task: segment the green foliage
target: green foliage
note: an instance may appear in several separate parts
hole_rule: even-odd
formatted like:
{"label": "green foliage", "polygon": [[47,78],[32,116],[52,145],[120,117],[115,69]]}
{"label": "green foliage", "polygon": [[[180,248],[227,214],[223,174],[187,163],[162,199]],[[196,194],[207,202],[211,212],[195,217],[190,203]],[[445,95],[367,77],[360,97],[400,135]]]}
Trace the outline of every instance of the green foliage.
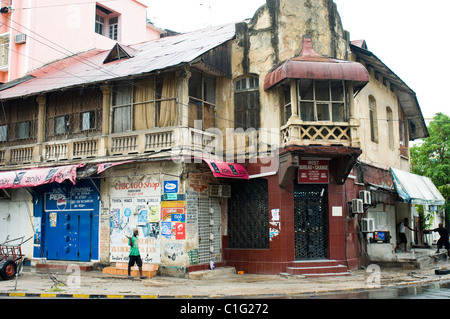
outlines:
{"label": "green foliage", "polygon": [[445,206],[441,207],[447,212],[446,215],[448,220],[450,221],[450,184],[446,184],[448,185],[443,185],[439,187],[438,188],[440,192],[446,201],[446,202]]}
{"label": "green foliage", "polygon": [[428,225],[426,224],[432,224],[434,217],[434,215],[425,211],[423,205],[416,205],[417,212],[419,216],[419,222],[421,231],[422,230],[426,230],[428,229]]}
{"label": "green foliage", "polygon": [[426,138],[422,144],[411,148],[411,157],[412,173],[423,176],[429,177],[437,187],[444,185],[450,184],[450,117],[442,113],[437,113],[428,128],[431,137]]}

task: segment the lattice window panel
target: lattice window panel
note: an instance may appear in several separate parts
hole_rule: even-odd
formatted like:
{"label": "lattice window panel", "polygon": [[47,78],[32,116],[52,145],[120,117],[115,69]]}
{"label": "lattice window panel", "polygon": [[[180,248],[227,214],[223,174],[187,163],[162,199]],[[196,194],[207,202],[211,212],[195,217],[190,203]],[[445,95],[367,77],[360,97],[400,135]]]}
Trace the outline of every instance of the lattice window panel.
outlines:
{"label": "lattice window panel", "polygon": [[[198,234],[198,263],[201,264],[209,263],[211,261],[218,262],[222,260],[221,219],[221,210],[220,199],[216,198],[211,198],[193,193],[189,192],[187,199],[189,200],[189,211],[187,218],[187,223],[195,223]],[[211,212],[210,208],[214,209]]]}
{"label": "lattice window panel", "polygon": [[324,259],[328,258],[328,220],[327,189],[325,185],[300,185],[296,184],[294,188],[294,220],[295,242],[295,254],[296,260],[307,259]]}
{"label": "lattice window panel", "polygon": [[269,216],[268,193],[268,182],[264,179],[258,179],[247,181],[237,181],[232,184],[232,193],[231,197],[228,201],[228,222],[229,248],[244,249],[268,249],[270,240],[269,237]]}

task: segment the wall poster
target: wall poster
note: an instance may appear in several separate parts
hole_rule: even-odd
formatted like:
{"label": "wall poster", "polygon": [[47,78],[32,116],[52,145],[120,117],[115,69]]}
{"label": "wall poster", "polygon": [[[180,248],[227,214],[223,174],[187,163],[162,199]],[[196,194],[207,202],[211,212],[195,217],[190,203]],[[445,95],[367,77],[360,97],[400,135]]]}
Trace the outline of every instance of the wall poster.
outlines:
{"label": "wall poster", "polygon": [[161,224],[160,226],[161,187],[158,181],[153,179],[136,182],[132,181],[119,180],[112,185],[110,192],[111,197],[110,210],[110,255],[111,262],[127,262],[129,258],[129,249],[127,236],[132,236],[133,230],[138,228],[139,232],[139,248],[142,259],[144,263],[160,263],[160,244]]}

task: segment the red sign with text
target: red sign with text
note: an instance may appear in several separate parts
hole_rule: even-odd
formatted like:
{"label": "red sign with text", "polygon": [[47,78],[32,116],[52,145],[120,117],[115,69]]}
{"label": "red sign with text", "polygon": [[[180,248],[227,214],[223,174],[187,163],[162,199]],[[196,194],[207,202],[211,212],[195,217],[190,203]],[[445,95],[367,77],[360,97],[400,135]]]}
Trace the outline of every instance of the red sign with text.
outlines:
{"label": "red sign with text", "polygon": [[329,161],[325,160],[299,160],[298,181],[299,184],[329,184]]}

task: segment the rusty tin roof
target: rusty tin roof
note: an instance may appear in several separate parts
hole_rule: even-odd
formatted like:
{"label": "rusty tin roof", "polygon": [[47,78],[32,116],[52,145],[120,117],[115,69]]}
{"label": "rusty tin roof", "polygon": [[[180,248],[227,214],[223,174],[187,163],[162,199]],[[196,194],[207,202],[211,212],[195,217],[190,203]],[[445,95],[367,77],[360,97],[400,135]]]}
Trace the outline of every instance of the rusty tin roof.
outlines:
{"label": "rusty tin roof", "polygon": [[191,62],[207,52],[235,37],[235,23],[217,26],[187,33],[163,38],[125,47],[121,47],[127,52],[132,52],[129,58],[107,63],[103,63],[112,50],[92,50],[69,57],[49,64],[30,72],[31,78],[18,81],[15,86],[7,85],[0,92],[0,99],[5,100],[20,97],[24,97],[82,85],[98,83],[110,80],[142,75]]}
{"label": "rusty tin roof", "polygon": [[264,89],[267,90],[273,87],[287,79],[306,79],[329,80],[345,80],[355,82],[356,86],[363,86],[369,82],[369,74],[366,68],[360,63],[325,57],[320,55],[314,51],[311,39],[305,37],[303,40],[303,47],[300,55],[286,61],[265,77]]}

